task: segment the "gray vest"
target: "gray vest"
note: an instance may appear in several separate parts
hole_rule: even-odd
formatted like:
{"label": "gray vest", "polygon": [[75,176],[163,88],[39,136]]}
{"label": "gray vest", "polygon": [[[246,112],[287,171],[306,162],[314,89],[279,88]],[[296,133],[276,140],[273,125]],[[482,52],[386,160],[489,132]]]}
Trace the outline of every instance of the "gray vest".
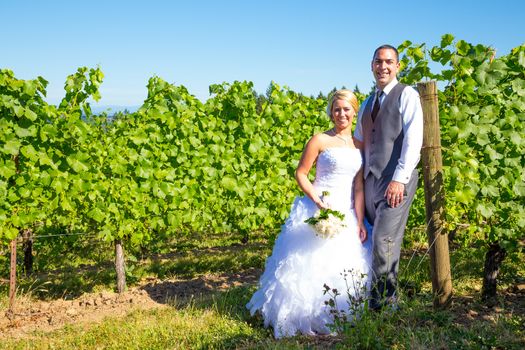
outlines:
{"label": "gray vest", "polygon": [[364,110],[362,120],[362,126],[364,145],[364,155],[365,159],[364,174],[365,179],[371,172],[376,178],[392,176],[396,168],[401,152],[404,135],[403,136],[402,117],[399,111],[401,94],[406,86],[402,84],[398,83],[384,98],[383,102],[377,115],[375,121],[372,121],[371,112],[373,103],[375,96],[369,98]]}

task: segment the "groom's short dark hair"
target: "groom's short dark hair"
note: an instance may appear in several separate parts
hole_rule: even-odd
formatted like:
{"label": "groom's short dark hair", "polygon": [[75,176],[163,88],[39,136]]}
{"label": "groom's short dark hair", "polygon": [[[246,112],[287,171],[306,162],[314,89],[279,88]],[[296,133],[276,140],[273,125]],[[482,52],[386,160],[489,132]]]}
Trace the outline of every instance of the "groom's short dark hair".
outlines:
{"label": "groom's short dark hair", "polygon": [[376,55],[379,50],[384,49],[390,49],[394,51],[395,53],[397,62],[399,62],[399,54],[397,48],[393,46],[388,44],[385,44],[380,46],[374,51],[373,58],[372,60],[374,60]]}

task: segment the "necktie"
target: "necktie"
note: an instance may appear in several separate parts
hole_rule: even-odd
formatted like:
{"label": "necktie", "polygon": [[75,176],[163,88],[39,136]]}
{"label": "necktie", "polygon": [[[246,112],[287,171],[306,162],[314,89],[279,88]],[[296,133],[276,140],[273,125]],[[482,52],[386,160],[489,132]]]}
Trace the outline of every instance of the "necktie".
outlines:
{"label": "necktie", "polygon": [[376,93],[376,98],[371,112],[372,120],[375,121],[375,120],[380,108],[380,99],[382,96],[384,91],[380,90]]}

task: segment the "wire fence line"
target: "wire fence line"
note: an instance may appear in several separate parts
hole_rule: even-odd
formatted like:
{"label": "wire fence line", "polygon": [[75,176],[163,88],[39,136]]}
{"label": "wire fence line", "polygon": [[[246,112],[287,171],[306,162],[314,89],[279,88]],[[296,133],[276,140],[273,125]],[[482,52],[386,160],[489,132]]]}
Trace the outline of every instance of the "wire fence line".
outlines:
{"label": "wire fence line", "polygon": [[36,239],[53,237],[57,237],[74,236],[79,236],[81,235],[87,237],[96,237],[99,235],[97,234],[92,234],[94,233],[89,234],[89,233],[78,232],[76,233],[58,234],[38,235],[34,235],[33,234],[32,239]]}
{"label": "wire fence line", "polygon": [[[99,238],[96,240],[103,240],[99,235],[95,233],[73,232],[75,233],[57,234],[35,235],[34,234],[30,236],[30,240],[44,239],[49,238],[58,237],[79,236],[83,236],[87,238]],[[0,256],[6,256],[10,255],[10,249],[9,245],[0,247]],[[20,235],[16,239],[17,244],[23,243],[28,240],[21,235]]]}

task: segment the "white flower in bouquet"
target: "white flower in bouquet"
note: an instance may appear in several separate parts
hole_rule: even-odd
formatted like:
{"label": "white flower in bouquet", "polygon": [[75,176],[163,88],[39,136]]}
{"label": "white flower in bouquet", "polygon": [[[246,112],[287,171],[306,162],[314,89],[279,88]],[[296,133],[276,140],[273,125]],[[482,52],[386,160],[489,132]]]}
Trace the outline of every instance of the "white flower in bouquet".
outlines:
{"label": "white flower in bouquet", "polygon": [[[341,232],[346,225],[344,223],[344,214],[338,211],[330,209],[321,209],[312,217],[308,218],[305,222],[313,226],[317,236],[324,238],[331,238]],[[328,195],[328,192],[323,192],[323,196]]]}

